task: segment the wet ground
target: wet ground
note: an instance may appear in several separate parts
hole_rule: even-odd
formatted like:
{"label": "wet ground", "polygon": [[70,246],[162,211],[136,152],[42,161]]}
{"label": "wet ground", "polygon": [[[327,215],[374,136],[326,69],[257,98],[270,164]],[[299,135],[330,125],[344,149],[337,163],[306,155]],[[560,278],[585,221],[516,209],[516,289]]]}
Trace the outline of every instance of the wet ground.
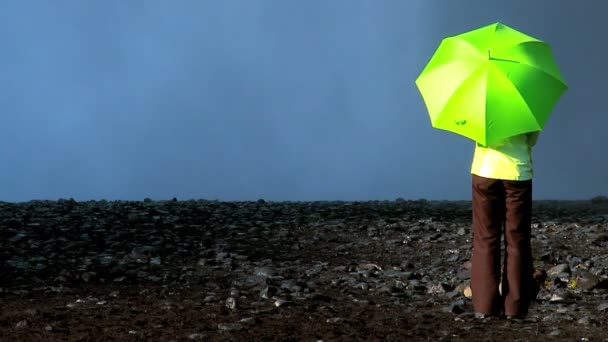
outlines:
{"label": "wet ground", "polygon": [[605,332],[608,320],[608,199],[599,196],[592,201],[563,202],[549,201],[536,202],[533,223],[535,267],[547,275],[536,302],[525,320],[475,319],[472,315],[468,286],[471,231],[469,202],[406,201],[344,202],[232,202],[200,201],[78,202],[70,200],[0,203],[0,341],[9,341],[329,341],[475,341],[479,340],[522,341],[608,341]]}

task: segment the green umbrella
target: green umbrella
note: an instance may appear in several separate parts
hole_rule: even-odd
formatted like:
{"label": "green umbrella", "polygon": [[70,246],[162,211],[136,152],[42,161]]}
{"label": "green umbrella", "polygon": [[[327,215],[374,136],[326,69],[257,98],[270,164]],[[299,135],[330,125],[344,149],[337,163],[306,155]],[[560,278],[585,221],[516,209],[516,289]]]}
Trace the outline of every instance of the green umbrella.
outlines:
{"label": "green umbrella", "polygon": [[416,81],[417,86],[425,102],[433,127],[450,131],[467,137],[483,145],[488,145],[518,134],[542,130],[554,106],[567,87],[555,62],[548,44],[500,23],[496,23],[478,29],[444,39]]}

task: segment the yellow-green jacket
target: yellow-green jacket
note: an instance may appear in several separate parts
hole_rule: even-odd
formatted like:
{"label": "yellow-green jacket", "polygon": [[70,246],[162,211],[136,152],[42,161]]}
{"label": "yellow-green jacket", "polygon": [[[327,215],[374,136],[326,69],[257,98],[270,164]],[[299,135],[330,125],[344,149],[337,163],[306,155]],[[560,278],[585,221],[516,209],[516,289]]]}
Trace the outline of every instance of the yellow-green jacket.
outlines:
{"label": "yellow-green jacket", "polygon": [[519,135],[506,139],[494,145],[486,146],[476,145],[475,151],[471,168],[471,173],[475,175],[487,178],[507,180],[516,180],[520,181],[532,179],[533,173],[533,164],[531,150],[538,138],[540,132],[533,132]]}

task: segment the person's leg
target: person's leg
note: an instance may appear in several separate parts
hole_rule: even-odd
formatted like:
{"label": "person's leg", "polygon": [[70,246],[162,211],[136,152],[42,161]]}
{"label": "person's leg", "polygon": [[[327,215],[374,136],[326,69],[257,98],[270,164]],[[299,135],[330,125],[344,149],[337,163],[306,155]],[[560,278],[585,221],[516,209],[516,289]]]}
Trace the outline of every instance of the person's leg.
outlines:
{"label": "person's leg", "polygon": [[486,315],[499,315],[502,310],[502,301],[499,291],[499,285],[501,273],[500,265],[501,237],[501,230],[504,217],[504,189],[502,181],[498,180],[485,178],[473,175],[472,182],[473,248],[472,256],[471,286],[474,311]]}
{"label": "person's leg", "polygon": [[531,249],[531,227],[532,205],[532,181],[505,181],[506,199],[505,244],[505,259],[502,292],[504,300],[505,316],[523,316],[527,313],[533,290],[533,263]]}

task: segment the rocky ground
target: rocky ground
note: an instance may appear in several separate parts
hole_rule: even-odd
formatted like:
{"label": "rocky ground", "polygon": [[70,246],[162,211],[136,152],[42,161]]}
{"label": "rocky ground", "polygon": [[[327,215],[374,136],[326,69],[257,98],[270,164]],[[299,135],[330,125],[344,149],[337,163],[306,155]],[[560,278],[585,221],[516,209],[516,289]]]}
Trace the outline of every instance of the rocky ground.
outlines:
{"label": "rocky ground", "polygon": [[425,201],[321,202],[298,202],[138,201],[101,201],[79,202],[70,200],[0,203],[0,341],[201,341],[217,340],[308,341],[424,341],[530,340],[608,341],[608,199],[599,196],[592,201],[563,202],[543,201],[535,203],[533,226],[533,247],[538,273],[547,275],[535,304],[526,320],[476,319],[472,316],[468,287],[471,232],[470,203]]}

